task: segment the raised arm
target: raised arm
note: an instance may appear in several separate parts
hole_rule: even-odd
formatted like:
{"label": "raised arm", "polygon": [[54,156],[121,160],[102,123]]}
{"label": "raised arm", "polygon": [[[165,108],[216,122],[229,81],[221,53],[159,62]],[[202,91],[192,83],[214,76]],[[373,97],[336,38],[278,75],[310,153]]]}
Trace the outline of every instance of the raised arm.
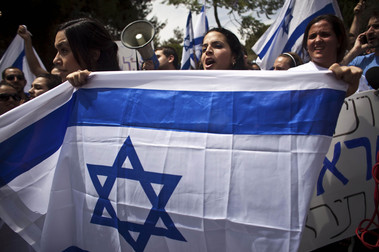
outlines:
{"label": "raised arm", "polygon": [[356,57],[360,55],[368,49],[369,47],[367,43],[367,39],[365,43],[366,36],[366,32],[363,32],[356,38],[355,43],[352,49],[345,55],[343,59],[340,63],[342,65],[347,65]]}
{"label": "raised arm", "polygon": [[358,35],[360,31],[360,28],[362,24],[363,15],[363,11],[366,7],[366,4],[364,0],[360,0],[353,10],[354,12],[354,16],[349,32],[350,34],[354,35],[354,37],[355,39]]}
{"label": "raised arm", "polygon": [[30,68],[33,74],[37,76],[37,75],[45,73],[49,73],[44,69],[42,68],[34,52],[32,45],[32,41],[31,34],[27,31],[26,26],[22,25],[20,25],[17,32],[19,36],[20,36],[24,39],[25,43],[25,55]]}

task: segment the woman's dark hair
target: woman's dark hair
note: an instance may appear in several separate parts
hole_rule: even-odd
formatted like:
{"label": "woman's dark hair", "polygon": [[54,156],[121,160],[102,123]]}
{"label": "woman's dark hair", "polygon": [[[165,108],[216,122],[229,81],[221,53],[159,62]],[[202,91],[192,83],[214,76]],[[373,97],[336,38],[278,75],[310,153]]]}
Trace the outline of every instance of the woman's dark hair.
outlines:
{"label": "woman's dark hair", "polygon": [[[81,18],[69,21],[62,24],[58,27],[58,31],[64,31],[74,56],[77,61],[82,68],[92,71],[107,71],[120,70],[117,53],[118,49],[117,44],[113,41],[111,36],[109,33],[101,23],[93,19],[85,18]],[[94,53],[96,50],[101,51],[97,61]]]}
{"label": "woman's dark hair", "polygon": [[346,30],[343,23],[340,18],[334,15],[328,14],[324,14],[326,15],[321,15],[315,18],[309,22],[305,30],[303,39],[302,46],[306,53],[307,53],[307,43],[309,32],[310,29],[312,25],[323,20],[324,20],[330,24],[331,24],[333,30],[338,40],[340,46],[337,50],[337,61],[336,63],[340,62],[343,58],[345,54],[348,44],[348,40]]}
{"label": "woman's dark hair", "polygon": [[[231,49],[232,53],[235,57],[236,61],[237,62],[233,65],[232,70],[246,70],[246,67],[244,61],[244,55],[243,48],[239,40],[236,35],[232,32],[224,28],[212,28],[206,33],[204,37],[209,33],[212,32],[218,32],[224,35],[226,38],[228,44]],[[202,69],[202,65],[200,63],[199,68]]]}

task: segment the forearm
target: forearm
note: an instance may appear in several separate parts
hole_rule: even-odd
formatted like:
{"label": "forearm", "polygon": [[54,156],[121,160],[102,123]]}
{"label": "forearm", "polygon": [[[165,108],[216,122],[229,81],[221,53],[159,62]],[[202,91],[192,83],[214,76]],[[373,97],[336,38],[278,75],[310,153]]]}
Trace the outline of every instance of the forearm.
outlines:
{"label": "forearm", "polygon": [[41,67],[41,65],[33,49],[31,39],[25,39],[25,54],[27,61],[32,73],[37,76],[38,75],[43,73],[47,73],[47,71]]}
{"label": "forearm", "polygon": [[346,66],[347,65],[356,57],[360,55],[363,51],[361,48],[353,47],[344,57],[342,61],[341,60],[340,65]]}
{"label": "forearm", "polygon": [[353,21],[350,28],[349,33],[354,35],[354,39],[355,38],[360,34],[361,18],[360,16],[356,15],[354,15]]}

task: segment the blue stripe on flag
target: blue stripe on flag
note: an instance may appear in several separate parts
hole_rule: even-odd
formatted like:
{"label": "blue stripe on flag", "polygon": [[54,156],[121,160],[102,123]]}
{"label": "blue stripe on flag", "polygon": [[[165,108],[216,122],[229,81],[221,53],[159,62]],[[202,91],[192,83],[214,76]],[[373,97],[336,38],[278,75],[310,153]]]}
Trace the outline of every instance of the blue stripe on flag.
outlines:
{"label": "blue stripe on flag", "polygon": [[[312,135],[318,134],[332,136],[337,119],[331,122],[330,118],[337,118],[340,110],[331,108],[339,108],[345,96],[345,92],[336,90],[325,89],[285,91],[237,92],[204,92],[130,89],[79,89],[70,101],[45,117],[14,135],[0,144],[0,187],[5,185],[21,174],[27,171],[57,151],[60,147],[63,141],[67,126],[109,126],[150,128],[154,129],[229,134],[246,134],[269,135],[279,134]],[[20,141],[28,144],[19,145]]]}
{"label": "blue stripe on flag", "polygon": [[284,16],[284,18],[278,26],[274,33],[266,44],[263,48],[258,54],[259,58],[261,58],[262,59],[266,54],[269,48],[270,48],[273,41],[277,36],[278,32],[282,29],[285,23],[285,17],[292,12],[293,6],[293,2],[292,0],[288,7]]}
{"label": "blue stripe on flag", "polygon": [[[286,44],[282,52],[289,52],[299,37],[303,35],[306,27],[309,22],[314,18],[320,15],[327,14],[335,14],[335,11],[332,4],[330,3],[325,6],[325,7],[314,13],[303,21],[303,22],[299,24],[291,35]],[[272,36],[258,55],[261,59],[265,56],[271,46],[272,43],[278,32],[282,29],[285,22],[284,18],[281,23],[278,27],[277,29]],[[290,3],[290,6],[287,11],[287,12],[293,8]],[[288,14],[286,13],[285,17]]]}
{"label": "blue stripe on flag", "polygon": [[24,129],[6,140],[0,143],[0,187],[4,186],[20,174],[21,174],[29,170],[56,152],[60,147],[63,141],[68,123],[72,104],[72,100],[40,120]]}
{"label": "blue stripe on flag", "polygon": [[317,12],[310,16],[297,26],[297,27],[291,35],[286,44],[282,52],[290,52],[292,47],[299,38],[301,36],[304,34],[305,30],[306,27],[311,20],[320,15],[327,14],[336,14],[332,4],[329,4]]}
{"label": "blue stripe on flag", "polygon": [[[81,89],[77,93],[79,100],[74,109],[74,119],[70,122],[70,126],[84,125],[93,126],[103,125],[133,127],[186,131],[231,134],[262,134],[266,135],[281,134],[312,135],[332,135],[335,127],[335,122],[328,122],[333,113],[338,117],[339,110],[333,112],[328,109],[342,103],[346,92],[327,89],[262,92],[205,92],[183,91],[126,89],[91,89],[85,90]],[[316,112],[318,121],[313,119]]]}
{"label": "blue stripe on flag", "polygon": [[204,36],[200,37],[198,37],[194,39],[194,44],[197,45],[202,45],[203,43],[202,44]]}
{"label": "blue stripe on flag", "polygon": [[25,55],[25,50],[22,50],[20,53],[20,54],[12,65],[12,67],[16,67],[20,69],[21,70],[23,70],[23,59]]}
{"label": "blue stripe on flag", "polygon": [[181,68],[184,69],[190,69],[190,63],[191,65],[190,60],[190,58],[188,58],[188,60],[183,64]]}

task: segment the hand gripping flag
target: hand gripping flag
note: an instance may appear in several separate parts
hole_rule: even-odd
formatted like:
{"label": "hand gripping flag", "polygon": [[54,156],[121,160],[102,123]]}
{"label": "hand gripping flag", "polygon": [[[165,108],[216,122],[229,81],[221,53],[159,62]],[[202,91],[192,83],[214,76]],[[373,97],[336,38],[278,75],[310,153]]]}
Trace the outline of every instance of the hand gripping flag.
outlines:
{"label": "hand gripping flag", "polygon": [[334,0],[287,0],[284,4],[276,20],[261,37],[255,44],[252,49],[259,57],[258,61],[261,68],[268,70],[272,68],[275,60],[279,55],[285,52],[295,52],[301,55],[303,34],[308,23],[314,18],[323,14],[333,14],[341,18],[342,18],[337,2]]}
{"label": "hand gripping flag", "polygon": [[[30,88],[32,83],[36,77],[31,71],[29,66],[25,55],[24,44],[24,40],[17,34],[5,52],[0,61],[0,72],[2,72],[5,68],[10,67],[16,67],[23,71],[26,79],[27,83],[23,91],[27,93]],[[33,48],[35,54],[42,68],[46,69],[45,68],[41,60],[36,52]]]}
{"label": "hand gripping flag", "polygon": [[205,35],[209,29],[208,21],[206,16],[205,9],[204,4],[198,17],[194,29],[192,23],[192,16],[190,11],[189,13],[186,25],[186,36],[184,40],[181,66],[181,70],[196,69],[200,60],[202,51],[202,42]]}
{"label": "hand gripping flag", "polygon": [[100,72],[92,75],[87,86],[76,90],[67,82],[3,115],[0,122],[0,217],[38,251],[285,251],[297,251],[310,199],[334,130],[339,112],[344,99],[346,87],[327,71],[314,73],[237,71],[203,71],[155,72]]}

